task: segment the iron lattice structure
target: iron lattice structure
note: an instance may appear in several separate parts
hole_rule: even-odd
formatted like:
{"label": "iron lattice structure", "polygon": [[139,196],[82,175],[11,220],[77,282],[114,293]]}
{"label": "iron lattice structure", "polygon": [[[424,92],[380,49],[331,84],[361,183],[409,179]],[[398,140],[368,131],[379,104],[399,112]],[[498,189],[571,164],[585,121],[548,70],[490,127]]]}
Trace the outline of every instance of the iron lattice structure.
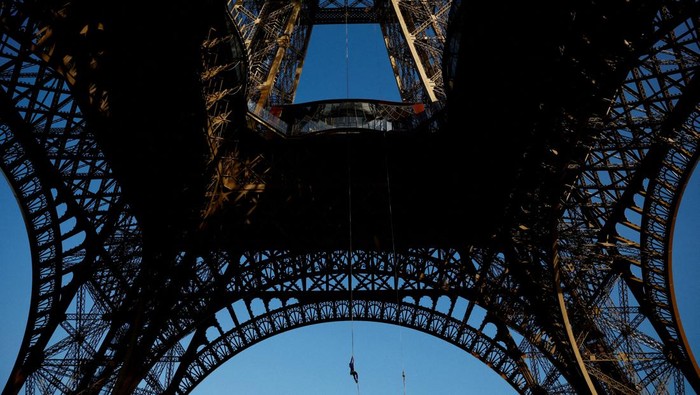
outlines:
{"label": "iron lattice structure", "polygon": [[248,0],[229,2],[229,7],[250,55],[250,81],[248,97],[259,106],[289,104],[293,102],[313,26],[319,24],[378,23],[384,36],[389,57],[403,101],[420,103],[435,102],[445,98],[441,66],[441,59],[446,35],[448,14],[451,4],[450,0],[438,1],[356,0],[346,2],[335,0],[313,1],[273,1]]}
{"label": "iron lattice structure", "polygon": [[[417,0],[172,2],[137,8],[121,2],[7,0],[0,7],[0,165],[16,194],[28,226],[33,272],[31,308],[24,340],[3,394],[187,393],[235,354],[271,336],[305,325],[353,318],[402,325],[442,338],[485,362],[520,393],[684,393],[687,386],[700,393],[700,375],[677,313],[671,270],[672,229],[683,190],[699,157],[700,7],[696,1],[586,2],[549,6]],[[344,102],[291,106],[313,24],[379,23],[404,104]],[[426,183],[440,186],[426,194]]]}

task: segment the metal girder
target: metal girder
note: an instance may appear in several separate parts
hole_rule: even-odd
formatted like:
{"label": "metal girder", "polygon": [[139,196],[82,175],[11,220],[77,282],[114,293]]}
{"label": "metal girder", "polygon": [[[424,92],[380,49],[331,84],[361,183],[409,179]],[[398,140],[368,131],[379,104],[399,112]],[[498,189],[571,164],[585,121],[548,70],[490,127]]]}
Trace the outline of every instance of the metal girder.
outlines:
{"label": "metal girder", "polygon": [[403,101],[411,103],[432,103],[445,99],[441,67],[442,50],[445,42],[447,19],[451,5],[450,0],[430,1],[424,0],[356,1],[348,3],[335,1],[315,2],[270,2],[247,0],[228,4],[249,50],[251,66],[248,98],[256,103],[256,111],[269,106],[292,103],[303,65],[303,61],[313,24],[377,23],[381,25],[390,59]]}
{"label": "metal girder", "polygon": [[[697,12],[684,20],[664,8],[657,17],[660,37],[641,63],[631,71],[612,104],[602,134],[593,145],[564,216],[562,242],[566,247],[565,283],[577,288],[577,295],[570,295],[569,309],[585,309],[597,306],[586,322],[578,325],[582,350],[589,360],[586,364],[593,375],[610,388],[626,388],[626,392],[635,393],[665,386],[666,372],[678,370],[683,372],[693,387],[697,387],[698,370],[681,329],[670,291],[669,223],[678,204],[678,196],[688,172],[697,148],[697,132],[692,120],[696,118],[697,88],[690,71],[697,69],[700,54],[686,46],[697,42]],[[602,373],[606,358],[597,357],[595,348],[583,343],[602,344],[593,338],[608,338],[608,354],[626,355],[625,359],[614,358],[629,377],[627,384]],[[650,337],[638,331],[640,318],[655,327],[657,333]],[[643,317],[621,313],[635,310],[634,302],[642,310],[656,313]],[[662,354],[667,351],[673,352],[675,362],[664,361]],[[644,365],[643,360],[656,361]],[[652,282],[662,286],[649,286]]]}
{"label": "metal girder", "polygon": [[[13,372],[5,387],[6,393],[17,393],[22,386],[41,389],[48,384],[51,392],[74,387],[76,378],[81,376],[93,357],[94,348],[105,330],[104,314],[108,314],[131,279],[130,274],[138,263],[138,234],[134,220],[127,212],[127,207],[121,199],[119,186],[112,176],[110,167],[90,133],[86,130],[84,121],[64,78],[48,66],[31,41],[3,32],[0,48],[0,81],[2,102],[8,106],[3,109],[0,143],[3,147],[0,167],[11,179],[27,220],[33,261],[33,289],[30,320]],[[31,20],[21,23],[33,27]],[[18,14],[16,18],[28,18]]]}
{"label": "metal girder", "polygon": [[[244,46],[233,22],[227,14],[226,23],[222,26],[211,26],[206,38],[202,45],[203,61],[205,68],[202,72],[202,81],[205,86],[204,92],[207,116],[207,134],[210,153],[209,166],[211,181],[208,189],[207,204],[203,214],[204,219],[213,215],[229,197],[229,192],[241,184],[246,184],[250,182],[241,182],[241,173],[254,173],[250,167],[240,170],[241,154],[230,142],[235,139],[244,127],[243,120],[236,118],[234,109],[245,101],[245,89],[247,77],[247,67]],[[257,181],[262,184],[259,178]]]}
{"label": "metal girder", "polygon": [[412,0],[390,0],[389,16],[381,22],[387,48],[402,98],[405,102],[434,102],[445,99],[445,94],[442,75],[442,54],[445,42],[447,19],[452,4],[450,0],[438,1]]}
{"label": "metal girder", "polygon": [[[542,337],[544,332],[511,307],[515,305],[505,295],[514,291],[504,288],[512,283],[503,282],[503,262],[484,262],[478,272],[471,275],[453,270],[454,266],[465,265],[469,260],[455,251],[421,250],[408,252],[395,260],[390,254],[358,251],[352,260],[357,266],[354,271],[355,293],[370,302],[395,303],[399,296],[401,305],[417,304],[427,295],[433,300],[433,311],[439,299],[449,302],[440,304],[439,313],[461,320],[462,324],[455,322],[456,326],[471,325],[482,333],[489,322],[497,327],[496,340],[504,343],[513,355],[529,354],[527,365],[538,366],[538,373],[527,373],[526,365],[521,365],[529,388],[535,390],[541,387],[553,391],[566,387],[556,366],[568,363],[551,353],[556,347]],[[263,251],[245,254],[243,258],[222,254],[212,254],[199,260],[194,270],[198,275],[191,280],[196,287],[184,287],[199,294],[196,304],[210,305],[210,311],[231,316],[226,327],[218,329],[222,335],[226,332],[237,333],[244,327],[255,328],[255,322],[241,326],[248,319],[239,316],[234,311],[247,311],[250,318],[260,314],[262,305],[269,314],[276,307],[269,302],[277,297],[285,307],[294,300],[305,304],[342,299],[348,295],[348,256],[342,251],[326,252],[305,256],[279,251]],[[220,364],[206,368],[194,359],[197,353],[190,351],[184,353],[180,359],[181,367],[172,384],[162,382],[162,386],[180,386],[176,382],[183,379],[186,388],[192,385],[192,377],[202,378]],[[216,320],[211,316],[199,316],[200,323],[193,322],[183,329],[206,331]],[[519,333],[528,337],[519,344],[504,340],[511,336],[508,327],[501,322],[508,319]],[[199,350],[199,336],[194,333],[193,343],[178,345],[178,339],[163,343],[191,350]],[[237,350],[239,345],[227,345],[229,337],[218,339],[212,350]],[[397,262],[409,272],[400,272],[401,288],[395,289],[394,277]],[[159,354],[153,355],[150,363],[156,363],[169,354],[165,348],[160,348]],[[444,336],[444,330],[430,325],[428,329],[420,329],[438,336]],[[297,267],[302,277],[286,271],[289,266]],[[459,301],[476,299],[482,307]],[[182,304],[183,311],[195,311],[200,309]],[[263,331],[272,333],[283,328],[272,327]],[[211,359],[205,350],[198,358]],[[475,277],[479,279],[479,291],[475,291]],[[179,311],[172,311],[173,317],[183,317]],[[185,300],[195,300],[183,294]],[[417,319],[404,316],[408,321]],[[520,318],[507,318],[514,314]],[[252,300],[259,300],[265,302],[260,304]],[[282,309],[278,314],[287,315]]]}
{"label": "metal girder", "polygon": [[[431,248],[306,252],[280,250],[234,251],[195,236],[176,246],[143,245],[141,226],[132,215],[108,162],[75,101],[73,89],[84,69],[63,57],[65,48],[45,33],[39,46],[32,32],[42,26],[10,6],[4,6],[0,59],[0,167],[8,176],[28,222],[33,259],[34,291],[27,333],[6,392],[74,393],[78,392],[185,393],[230,357],[260,340],[305,324],[355,318],[395,323],[433,334],[470,352],[498,372],[519,392],[651,393],[672,388],[682,394],[686,380],[698,391],[700,376],[675,307],[670,258],[671,232],[681,193],[699,156],[698,109],[699,96],[698,5],[674,1],[661,7],[653,23],[654,41],[636,50],[630,69],[604,117],[592,117],[582,124],[556,123],[555,130],[584,146],[585,155],[562,166],[574,175],[560,190],[525,184],[514,191],[512,226],[487,245],[460,244],[457,249]],[[209,152],[198,152],[209,159],[213,186],[205,193],[217,203],[203,214],[205,218],[229,200],[255,205],[255,197],[225,195],[240,185],[254,185],[264,192],[266,169],[276,164],[263,154],[239,152],[237,144],[247,136],[229,125],[242,120],[242,56],[238,33],[218,26],[203,39],[201,81]],[[340,1],[325,1],[315,9],[304,2],[238,1],[230,4],[243,41],[250,51],[251,74],[257,73],[271,100],[292,100],[310,30],[295,30],[325,9],[337,18]],[[440,79],[432,71],[432,53],[444,43],[444,21],[450,2],[390,1],[343,3],[358,10],[383,4],[395,20],[384,19],[387,42],[394,46],[393,63],[406,100],[433,98],[421,90]],[[536,169],[538,177],[554,179],[562,148],[554,142],[539,148],[546,153]],[[105,96],[98,94],[83,104],[104,110]],[[419,34],[434,35],[435,46],[423,46]],[[265,106],[268,100],[256,97],[255,106]],[[432,94],[439,99],[438,83]]]}
{"label": "metal girder", "polygon": [[[349,319],[351,309],[354,319],[397,324],[434,335],[470,353],[489,366],[520,392],[534,392],[538,389],[532,381],[532,375],[518,352],[513,352],[499,343],[505,339],[501,338],[497,341],[482,332],[483,328],[475,328],[447,316],[416,305],[391,302],[381,302],[373,299],[363,300],[361,292],[350,307],[346,292],[342,292],[343,296],[326,301],[320,300],[310,303],[291,303],[277,310],[272,310],[228,330],[216,323],[211,326],[217,328],[221,336],[202,343],[192,342],[189,347],[197,352],[189,362],[181,364],[168,391],[175,394],[187,394],[210,373],[240,352],[266,338],[272,333],[279,333],[310,324],[336,321]],[[195,334],[196,339],[206,338]]]}
{"label": "metal girder", "polygon": [[[179,358],[180,368],[170,384],[162,382],[161,386],[180,387],[185,391],[234,354],[219,355],[217,364],[211,365],[210,352],[239,352],[243,344],[229,344],[231,337],[223,335],[228,332],[235,336],[243,331],[265,338],[272,332],[291,329],[288,325],[267,327],[267,318],[261,316],[261,322],[268,329],[261,330],[255,321],[238,315],[245,310],[250,317],[268,313],[290,318],[289,312],[299,308],[291,301],[296,300],[312,308],[323,300],[342,305],[347,297],[347,255],[342,252],[320,253],[300,259],[293,254],[274,251],[247,254],[242,259],[225,254],[213,254],[199,260],[194,270],[197,274],[191,281],[197,288],[185,287],[199,294],[198,298],[211,299],[214,304],[209,303],[211,313],[229,315],[228,319],[218,321],[212,316],[200,317],[201,323],[193,323],[192,330],[196,330],[189,344],[169,343],[178,348],[183,347],[187,350]],[[501,325],[495,316],[485,315],[480,307],[478,315],[473,305],[458,303],[458,294],[463,293],[471,280],[458,281],[442,270],[431,272],[460,257],[455,251],[415,251],[401,258],[402,266],[415,266],[412,272],[401,274],[403,286],[400,290],[393,290],[393,258],[388,254],[378,254],[360,251],[352,261],[358,266],[355,273],[357,300],[367,300],[359,303],[395,303],[399,296],[402,306],[415,306],[420,310],[418,303],[425,295],[433,299],[433,311],[438,300],[450,301],[432,314],[442,322],[448,315],[463,322],[454,321],[449,327],[472,327],[481,336],[494,336],[493,331],[484,329],[490,322],[498,328],[495,340],[505,345],[508,352],[517,361],[522,352],[516,350],[525,345],[513,342],[506,327]],[[419,329],[443,338],[449,333],[455,336],[462,336],[443,327],[434,325],[417,315],[392,313],[385,317],[366,316],[358,311],[357,317],[384,320],[406,320],[426,326]],[[516,362],[523,378],[511,381],[516,388],[524,383],[531,389],[536,389],[544,379],[528,372],[527,364]],[[201,349],[202,336],[197,334],[213,326],[224,336],[217,340],[207,337],[212,347]],[[491,347],[471,351],[484,357],[498,370],[513,365],[501,359],[495,360],[485,354],[494,351]],[[309,278],[298,278],[284,271],[285,265],[293,263]],[[154,354],[152,362],[157,364],[170,353],[161,348],[159,356]],[[449,341],[464,347],[474,347],[477,343],[467,342],[455,338]],[[269,304],[272,299],[280,299],[283,309],[275,312],[275,304]],[[309,315],[301,324],[314,322],[321,317]],[[549,366],[546,371],[550,375],[552,366],[545,363],[546,357],[538,362],[541,366]],[[547,388],[553,389],[564,384],[550,381]],[[534,353],[529,352],[528,364],[535,360]],[[183,317],[179,311],[172,311],[173,317]],[[182,305],[183,309],[191,311],[193,306]],[[206,290],[207,297],[197,289]],[[244,348],[252,344],[246,340]],[[192,300],[184,293],[183,299]],[[250,339],[249,335],[241,335],[245,339]],[[505,377],[515,377],[510,372]],[[204,364],[196,361],[201,357]]]}
{"label": "metal girder", "polygon": [[[434,102],[438,100],[438,98],[435,92],[435,82],[428,74],[426,68],[428,60],[421,57],[418,51],[416,41],[416,33],[409,28],[407,19],[404,16],[404,11],[400,8],[401,0],[391,0],[391,4],[396,16],[396,18],[403,34],[403,37],[409,50],[416,68],[420,77],[420,80],[428,96],[429,102]],[[421,5],[426,4],[423,1]],[[419,34],[422,32],[416,32]]]}
{"label": "metal girder", "polygon": [[308,13],[308,4],[299,0],[289,2],[240,1],[229,5],[234,20],[238,26],[249,54],[249,76],[248,99],[255,104],[255,111],[259,112],[263,108],[271,105],[288,104],[293,101],[312,27],[303,19]]}

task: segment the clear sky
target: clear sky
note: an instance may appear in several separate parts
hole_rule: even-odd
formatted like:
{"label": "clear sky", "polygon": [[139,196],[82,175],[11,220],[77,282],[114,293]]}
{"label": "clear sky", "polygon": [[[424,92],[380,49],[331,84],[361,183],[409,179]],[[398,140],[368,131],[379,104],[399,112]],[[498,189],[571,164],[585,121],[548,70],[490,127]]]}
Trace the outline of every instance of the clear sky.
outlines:
{"label": "clear sky", "polygon": [[[201,384],[193,393],[202,395],[211,394],[284,395],[357,394],[357,388],[348,373],[348,362],[351,351],[351,333],[354,332],[356,367],[360,375],[360,393],[364,395],[403,394],[401,371],[403,366],[407,377],[406,394],[418,395],[439,394],[509,394],[514,392],[506,382],[472,356],[447,343],[425,334],[391,325],[360,322],[342,322],[311,326],[284,333],[251,347],[232,359]],[[398,94],[379,29],[376,25],[350,25],[349,30],[349,73],[346,75],[345,43],[345,28],[341,26],[318,26],[314,29],[297,97],[298,102],[335,98],[369,98],[399,101]],[[23,222],[15,200],[4,179],[0,177],[0,340],[0,386],[4,383],[14,361],[25,326],[29,303],[31,276],[28,244]],[[674,269],[679,305],[685,327],[696,355],[700,354],[700,310],[695,305],[700,297],[700,185],[700,176],[695,176],[687,188],[678,218],[674,243]],[[350,78],[350,91],[346,93],[346,76]]]}

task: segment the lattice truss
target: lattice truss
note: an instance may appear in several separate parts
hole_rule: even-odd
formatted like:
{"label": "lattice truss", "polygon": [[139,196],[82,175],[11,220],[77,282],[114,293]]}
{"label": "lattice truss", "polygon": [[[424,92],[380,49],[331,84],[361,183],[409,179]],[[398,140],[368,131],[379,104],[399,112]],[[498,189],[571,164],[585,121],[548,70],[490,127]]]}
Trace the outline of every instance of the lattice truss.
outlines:
{"label": "lattice truss", "polygon": [[[612,104],[607,119],[594,121],[593,127],[603,129],[591,149],[580,176],[573,187],[560,223],[560,250],[565,284],[577,290],[567,295],[568,309],[575,314],[577,343],[587,368],[608,390],[624,393],[683,393],[683,373],[693,376],[692,367],[678,318],[674,313],[675,303],[670,277],[672,219],[679,203],[680,193],[698,156],[698,135],[697,72],[700,65],[699,28],[697,16],[685,20],[665,8],[656,18],[659,29],[673,24],[673,29],[664,30],[650,52],[642,57],[638,66],[631,70]],[[606,372],[610,363],[615,363],[618,377]]]}
{"label": "lattice truss", "polygon": [[[601,393],[683,393],[687,382],[697,391],[700,385],[675,309],[673,291],[669,282],[671,223],[684,185],[698,158],[698,68],[700,64],[699,16],[676,15],[673,7],[662,8],[656,19],[658,39],[640,59],[618,91],[605,118],[591,120],[589,127],[597,132],[562,203],[564,211],[556,226],[558,235],[551,250],[531,248],[539,226],[526,218],[514,231],[513,245],[504,251],[479,248],[449,249],[409,249],[393,252],[357,251],[327,251],[299,255],[284,251],[183,251],[173,258],[173,278],[162,278],[164,285],[179,278],[167,316],[145,317],[141,327],[155,327],[160,332],[141,347],[143,373],[140,381],[128,387],[117,381],[129,343],[130,324],[122,312],[134,310],[144,275],[140,230],[121,194],[121,190],[70,92],[70,76],[54,71],[50,48],[41,45],[42,27],[10,5],[3,8],[0,47],[0,165],[17,194],[27,222],[33,261],[33,289],[29,324],[14,371],[5,388],[8,393],[74,394],[83,391],[94,393],[188,393],[218,367],[244,349],[278,333],[305,325],[351,318],[399,324],[437,336],[474,355],[506,379],[518,393],[573,393],[592,388]],[[220,32],[212,34],[202,47],[204,94],[207,98],[213,163],[219,167],[218,150],[226,136],[225,122],[237,113],[228,106],[239,85],[225,85],[222,71],[231,72],[241,53],[219,58],[218,43],[232,43]],[[236,2],[237,18],[271,15],[254,8],[254,2]],[[237,22],[249,51],[260,25]],[[259,68],[268,62],[250,55],[250,73]],[[254,182],[259,175],[246,172],[238,182]],[[289,18],[294,6],[275,9]]]}
{"label": "lattice truss", "polygon": [[[109,362],[115,350],[108,347],[110,321],[105,319],[122,304],[140,264],[140,235],[135,221],[122,198],[119,185],[113,178],[110,167],[89,131],[63,77],[48,66],[42,48],[33,45],[41,33],[39,28],[15,9],[7,7],[1,11],[15,25],[3,25],[0,46],[0,85],[1,89],[0,150],[2,154],[2,167],[18,197],[26,221],[33,262],[31,307],[28,326],[8,388],[12,388],[13,381],[25,384],[26,393],[69,393],[79,386],[79,381]],[[97,354],[104,358],[96,364]],[[6,33],[12,28],[12,36]]]}
{"label": "lattice truss", "polygon": [[246,72],[247,67],[245,54],[240,39],[233,28],[231,19],[228,14],[225,19],[228,23],[221,26],[211,26],[206,39],[202,44],[202,62],[204,66],[201,77],[207,114],[207,134],[209,146],[209,164],[212,174],[208,198],[209,202],[203,214],[207,217],[217,210],[228,200],[232,189],[253,185],[260,185],[264,183],[261,174],[265,172],[267,164],[263,157],[257,156],[246,158],[235,145],[228,144],[234,139],[233,132],[237,129],[231,122],[237,107],[237,99],[244,96]]}
{"label": "lattice truss", "polygon": [[411,103],[430,103],[445,99],[441,62],[451,1],[447,0],[358,0],[288,1],[239,0],[229,2],[229,7],[249,51],[250,67],[248,98],[259,107],[288,104],[292,103],[299,81],[308,44],[314,24],[379,23],[402,100]]}

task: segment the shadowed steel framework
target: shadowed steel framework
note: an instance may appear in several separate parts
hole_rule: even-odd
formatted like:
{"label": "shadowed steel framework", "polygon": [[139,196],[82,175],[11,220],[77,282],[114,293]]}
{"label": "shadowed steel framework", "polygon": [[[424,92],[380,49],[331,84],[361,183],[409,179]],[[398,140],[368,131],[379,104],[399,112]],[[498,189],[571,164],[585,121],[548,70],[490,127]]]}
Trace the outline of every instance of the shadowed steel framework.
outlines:
{"label": "shadowed steel framework", "polygon": [[[32,304],[22,346],[2,394],[185,394],[237,353],[274,335],[310,324],[355,319],[397,324],[437,336],[481,360],[520,393],[677,394],[700,390],[700,373],[685,336],[676,305],[671,268],[672,232],[682,193],[699,156],[700,48],[700,4],[690,0],[622,2],[573,1],[555,5],[447,0],[193,1],[67,1],[5,0],[0,5],[0,165],[18,199],[27,226],[32,258]],[[310,103],[293,103],[314,24],[379,23],[402,103],[341,99]]]}

